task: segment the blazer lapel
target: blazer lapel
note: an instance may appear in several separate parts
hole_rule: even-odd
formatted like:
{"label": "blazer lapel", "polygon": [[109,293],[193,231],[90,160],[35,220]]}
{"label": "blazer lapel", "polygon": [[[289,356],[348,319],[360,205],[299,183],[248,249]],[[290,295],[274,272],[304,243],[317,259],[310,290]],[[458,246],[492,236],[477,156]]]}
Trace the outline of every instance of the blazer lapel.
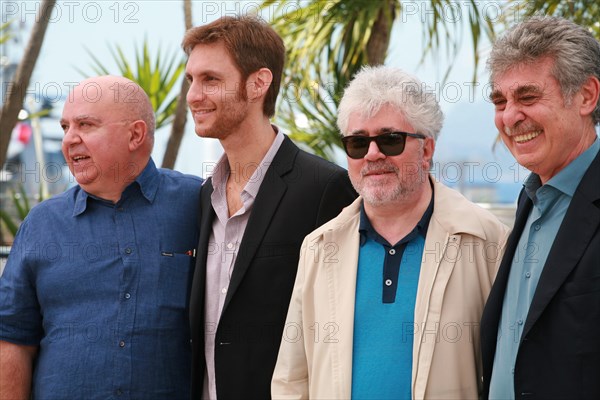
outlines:
{"label": "blazer lapel", "polygon": [[507,241],[506,249],[493,286],[489,296],[487,307],[491,307],[491,315],[495,317],[494,319],[496,327],[493,331],[497,331],[497,325],[498,325],[504,297],[512,262],[522,233],[533,205],[533,203],[526,194],[524,190],[522,190],[519,197],[514,227]]}
{"label": "blazer lapel", "polygon": [[527,334],[574,268],[586,249],[589,242],[600,224],[600,214],[598,206],[594,204],[600,197],[600,154],[592,163],[576,191],[552,246],[538,284],[532,301],[524,328],[523,337]]}
{"label": "blazer lapel", "polygon": [[241,242],[240,247],[235,263],[223,308],[222,315],[242,281],[245,274],[250,264],[262,242],[273,217],[287,189],[287,185],[281,177],[292,170],[298,149],[287,136],[286,136],[265,175],[252,208],[251,214]]}
{"label": "blazer lapel", "polygon": [[484,386],[484,398],[487,398],[487,390],[489,390],[489,383],[491,376],[491,372],[496,349],[499,324],[505,292],[512,263],[518,244],[529,214],[533,204],[523,189],[519,196],[514,227],[508,238],[504,255],[484,309],[481,321],[481,344],[483,364]]}
{"label": "blazer lapel", "polygon": [[[190,321],[195,325],[201,325],[203,318],[197,317],[204,314],[204,300],[206,273],[206,263],[208,251],[208,243],[212,230],[212,225],[215,215],[211,202],[211,195],[213,191],[212,179],[208,178],[202,186],[200,197],[200,211],[201,216],[199,222],[199,240],[196,258],[195,270],[193,280],[190,299]],[[198,326],[193,326],[193,331],[198,331],[202,327]]]}

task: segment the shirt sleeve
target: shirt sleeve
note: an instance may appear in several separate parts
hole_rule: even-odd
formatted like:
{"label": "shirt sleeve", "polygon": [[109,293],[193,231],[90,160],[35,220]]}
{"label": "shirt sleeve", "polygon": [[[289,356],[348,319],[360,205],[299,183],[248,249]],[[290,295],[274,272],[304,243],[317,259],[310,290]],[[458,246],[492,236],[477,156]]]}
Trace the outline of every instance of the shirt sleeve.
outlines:
{"label": "shirt sleeve", "polygon": [[26,219],[21,225],[17,234],[6,264],[4,271],[0,277],[0,340],[22,345],[38,345],[43,335],[42,318],[35,288],[35,281],[32,275],[32,263],[35,258],[35,252],[27,250],[26,244],[31,242],[29,234],[31,227]]}

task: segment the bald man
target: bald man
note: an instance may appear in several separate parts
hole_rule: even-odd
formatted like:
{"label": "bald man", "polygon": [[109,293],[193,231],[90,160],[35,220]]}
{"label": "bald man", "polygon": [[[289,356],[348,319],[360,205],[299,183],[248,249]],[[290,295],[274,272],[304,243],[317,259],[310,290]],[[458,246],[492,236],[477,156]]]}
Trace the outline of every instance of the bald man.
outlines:
{"label": "bald man", "polygon": [[189,397],[190,357],[187,301],[198,235],[196,226],[201,179],[172,171],[157,169],[150,156],[154,140],[154,116],[149,98],[137,84],[121,77],[103,76],[83,81],[69,94],[60,123],[64,133],[62,151],[77,186],[36,206],[21,225],[0,281],[0,399],[7,399],[88,399],[126,398],[131,399],[183,399]]}

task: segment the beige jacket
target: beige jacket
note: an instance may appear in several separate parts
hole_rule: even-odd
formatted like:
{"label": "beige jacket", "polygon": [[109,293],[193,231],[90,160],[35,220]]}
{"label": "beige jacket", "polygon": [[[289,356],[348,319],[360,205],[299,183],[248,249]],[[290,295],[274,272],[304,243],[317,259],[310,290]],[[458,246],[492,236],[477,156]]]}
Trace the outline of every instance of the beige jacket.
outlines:
{"label": "beige jacket", "polygon": [[[423,255],[415,308],[415,329],[412,372],[412,393],[414,399],[477,399],[481,388],[481,364],[479,334],[479,321],[500,261],[508,231],[491,213],[471,203],[456,191],[434,182],[434,209],[428,229]],[[273,399],[351,399],[353,330],[356,278],[359,249],[359,220],[361,200],[360,197],[332,220],[308,235],[304,240],[296,279],[272,384]]]}

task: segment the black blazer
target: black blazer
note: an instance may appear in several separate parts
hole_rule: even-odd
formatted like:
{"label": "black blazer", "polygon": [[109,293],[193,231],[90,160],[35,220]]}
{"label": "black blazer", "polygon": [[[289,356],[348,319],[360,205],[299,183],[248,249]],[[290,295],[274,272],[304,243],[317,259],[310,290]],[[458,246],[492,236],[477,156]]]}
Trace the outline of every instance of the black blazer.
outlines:
{"label": "black blazer", "polygon": [[[215,338],[215,373],[218,399],[270,399],[270,384],[277,357],[297,268],[301,244],[306,235],[335,216],[356,197],[345,169],[301,150],[286,137],[267,171],[258,193],[239,249]],[[190,314],[192,345],[192,400],[201,398],[205,368],[204,347],[204,301],[208,242],[215,214],[211,204],[212,180],[208,179],[201,190],[201,204],[200,237],[190,301]]]}
{"label": "black blazer", "polygon": [[[594,160],[579,184],[552,246],[535,292],[525,323],[517,356],[514,374],[515,399],[600,399],[600,154]],[[481,324],[481,331],[484,383],[483,399],[487,399],[495,352],[500,313],[513,257],[532,204],[531,200],[522,191],[519,198],[515,226],[508,241],[506,251],[483,313]]]}

